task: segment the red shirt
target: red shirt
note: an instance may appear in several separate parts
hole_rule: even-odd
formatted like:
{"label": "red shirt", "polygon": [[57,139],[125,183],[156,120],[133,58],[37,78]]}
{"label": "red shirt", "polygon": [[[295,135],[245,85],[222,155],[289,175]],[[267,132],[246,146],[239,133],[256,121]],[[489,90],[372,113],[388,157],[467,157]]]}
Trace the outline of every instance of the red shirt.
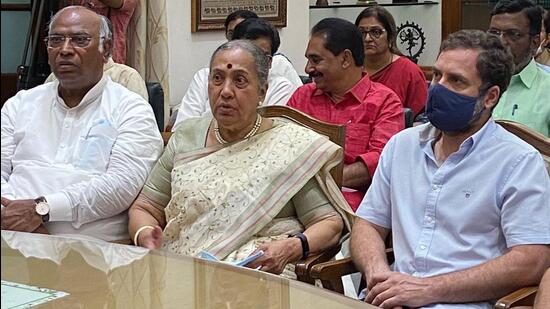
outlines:
{"label": "red shirt", "polygon": [[413,111],[414,116],[423,111],[427,100],[427,82],[423,73],[417,65],[405,57],[401,57],[383,69],[370,77],[372,81],[381,83],[393,90],[402,101],[404,107],[409,108]]}
{"label": "red shirt", "polygon": [[138,0],[124,0],[122,6],[117,9],[110,8],[99,0],[82,0],[82,5],[87,7],[99,14],[103,15],[109,18],[113,27],[113,34],[114,40],[112,58],[117,63],[125,64],[126,62],[127,29],[133,14],[138,4]]}
{"label": "red shirt", "polygon": [[[336,103],[326,94],[312,83],[307,84],[297,89],[286,104],[318,119],[330,123],[346,125],[346,134],[344,164],[350,164],[362,160],[366,165],[371,176],[373,176],[382,150],[389,138],[404,128],[404,122],[403,107],[397,95],[391,90],[385,86],[371,81],[368,76],[364,76],[358,83],[345,94],[341,102]],[[365,194],[367,187],[363,190],[352,192],[343,192],[346,199],[352,208],[356,210]]]}

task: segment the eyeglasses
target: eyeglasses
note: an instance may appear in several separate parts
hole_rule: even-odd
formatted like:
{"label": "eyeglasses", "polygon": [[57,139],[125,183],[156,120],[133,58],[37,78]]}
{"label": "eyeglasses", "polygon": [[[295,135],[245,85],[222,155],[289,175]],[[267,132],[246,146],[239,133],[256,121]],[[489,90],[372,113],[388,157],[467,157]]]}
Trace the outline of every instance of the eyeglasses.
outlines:
{"label": "eyeglasses", "polygon": [[386,30],[384,29],[379,28],[375,28],[369,29],[359,28],[359,30],[361,34],[364,39],[366,38],[367,34],[371,36],[371,38],[377,39],[381,37],[384,32],[385,34]]}
{"label": "eyeglasses", "polygon": [[[85,48],[85,47],[89,46],[92,39],[92,37],[88,35],[80,34],[74,35],[50,35],[45,39],[46,45],[50,48],[57,48],[63,46],[65,43],[66,39],[69,39],[69,44],[73,47]],[[105,37],[100,37],[101,40]]]}
{"label": "eyeglasses", "polygon": [[487,29],[487,33],[495,35],[501,37],[503,37],[512,41],[516,41],[520,39],[527,34],[515,29],[501,30],[500,30],[492,28],[488,30]]}

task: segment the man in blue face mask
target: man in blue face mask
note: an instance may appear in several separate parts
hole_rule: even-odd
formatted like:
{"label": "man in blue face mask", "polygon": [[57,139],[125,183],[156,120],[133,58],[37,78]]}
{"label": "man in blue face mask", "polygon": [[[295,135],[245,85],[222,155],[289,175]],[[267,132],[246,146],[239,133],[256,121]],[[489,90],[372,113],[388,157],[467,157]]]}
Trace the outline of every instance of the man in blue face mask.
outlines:
{"label": "man in blue face mask", "polygon": [[[550,180],[541,155],[532,147],[494,122],[491,114],[501,95],[507,88],[514,69],[512,55],[496,36],[475,30],[464,30],[450,35],[442,44],[434,69],[434,75],[427,105],[427,114],[431,122],[400,132],[389,141],[383,151],[371,185],[357,212],[358,217],[352,230],[351,243],[352,259],[365,276],[367,285],[365,301],[384,308],[407,307],[454,308],[491,308],[491,301],[523,286],[538,284],[544,272],[550,265],[550,204]],[[391,229],[395,262],[390,268],[386,259],[383,245]]]}

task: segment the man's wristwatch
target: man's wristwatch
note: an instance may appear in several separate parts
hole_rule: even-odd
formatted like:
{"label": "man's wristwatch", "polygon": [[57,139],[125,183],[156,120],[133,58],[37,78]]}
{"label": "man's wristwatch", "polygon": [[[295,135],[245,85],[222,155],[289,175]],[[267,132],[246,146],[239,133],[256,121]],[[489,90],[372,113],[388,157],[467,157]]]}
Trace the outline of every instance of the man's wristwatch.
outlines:
{"label": "man's wristwatch", "polygon": [[42,223],[43,221],[44,223],[49,221],[49,217],[50,207],[48,203],[44,197],[40,197],[36,199],[35,200],[35,210],[37,214],[41,215],[42,219]]}
{"label": "man's wristwatch", "polygon": [[294,233],[289,235],[289,239],[291,237],[299,238],[301,242],[302,248],[302,259],[304,259],[308,257],[309,255],[309,244],[306,235],[301,232],[297,232],[299,233]]}

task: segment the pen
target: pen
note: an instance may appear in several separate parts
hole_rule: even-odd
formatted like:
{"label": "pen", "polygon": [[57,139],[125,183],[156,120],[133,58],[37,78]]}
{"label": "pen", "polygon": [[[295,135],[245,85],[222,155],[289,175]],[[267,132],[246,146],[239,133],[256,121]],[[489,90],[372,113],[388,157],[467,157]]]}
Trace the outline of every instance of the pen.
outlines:
{"label": "pen", "polygon": [[513,106],[512,112],[512,116],[514,116],[515,110],[519,109],[518,108],[518,106],[519,105],[515,104]]}

